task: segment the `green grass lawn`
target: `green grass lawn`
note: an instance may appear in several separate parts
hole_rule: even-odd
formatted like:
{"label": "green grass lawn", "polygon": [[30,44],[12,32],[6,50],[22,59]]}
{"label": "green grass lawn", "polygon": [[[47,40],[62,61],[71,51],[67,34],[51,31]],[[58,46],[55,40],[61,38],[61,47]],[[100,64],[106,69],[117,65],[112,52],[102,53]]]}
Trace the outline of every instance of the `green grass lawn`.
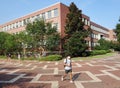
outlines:
{"label": "green grass lawn", "polygon": [[[71,59],[74,60],[87,60],[98,59],[102,58],[100,59],[112,56],[113,56],[117,53],[106,53],[108,54],[100,55],[93,56],[83,57],[75,57]],[[7,57],[5,56],[0,56],[0,59],[7,59]],[[34,58],[34,60],[35,60],[35,59]]]}
{"label": "green grass lawn", "polygon": [[71,59],[73,60],[88,60],[97,59],[104,58],[112,56],[113,56],[117,53],[106,53],[108,54],[100,55],[93,56],[83,57],[75,57]]}
{"label": "green grass lawn", "polygon": [[0,59],[6,59],[8,57],[4,56],[0,56]]}

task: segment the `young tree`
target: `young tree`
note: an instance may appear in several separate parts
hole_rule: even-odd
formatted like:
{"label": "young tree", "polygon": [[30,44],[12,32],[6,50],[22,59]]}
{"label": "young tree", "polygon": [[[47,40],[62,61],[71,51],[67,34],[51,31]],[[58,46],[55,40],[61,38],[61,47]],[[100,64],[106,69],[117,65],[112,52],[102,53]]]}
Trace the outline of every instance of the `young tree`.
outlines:
{"label": "young tree", "polygon": [[45,21],[43,20],[37,20],[32,23],[28,23],[26,29],[27,33],[31,36],[32,36],[33,40],[32,38],[33,43],[33,47],[36,48],[41,46],[42,48],[44,45],[44,38],[46,31]]}
{"label": "young tree", "polygon": [[33,42],[33,48],[39,48],[37,49],[41,48],[45,50],[45,49],[48,50],[55,50],[57,46],[58,47],[59,46],[59,42],[60,38],[59,36],[60,36],[57,31],[57,28],[56,27],[52,27],[51,23],[45,23],[45,21],[43,20],[37,20],[32,23],[29,23],[26,28],[27,32],[31,37],[32,35],[33,40],[32,38]]}
{"label": "young tree", "polygon": [[46,26],[47,29],[46,34],[46,48],[51,51],[55,51],[55,50],[59,49],[60,43],[60,35],[57,31],[57,28],[56,27],[52,27],[51,23],[47,23]]}
{"label": "young tree", "polygon": [[20,32],[20,33],[15,35],[15,39],[17,46],[18,44],[17,48],[18,50],[16,51],[21,52],[22,51],[25,58],[26,56],[26,48],[28,48],[30,46],[32,38],[30,38],[32,37],[28,35],[26,31],[24,31]]}
{"label": "young tree", "polygon": [[66,54],[68,54],[74,56],[79,56],[83,54],[81,53],[84,53],[87,48],[88,48],[85,42],[85,38],[89,35],[89,30],[84,29],[84,23],[82,21],[82,11],[78,9],[74,3],[71,3],[69,7],[69,13],[67,15],[65,30],[66,35],[65,38],[65,48],[64,46]]}

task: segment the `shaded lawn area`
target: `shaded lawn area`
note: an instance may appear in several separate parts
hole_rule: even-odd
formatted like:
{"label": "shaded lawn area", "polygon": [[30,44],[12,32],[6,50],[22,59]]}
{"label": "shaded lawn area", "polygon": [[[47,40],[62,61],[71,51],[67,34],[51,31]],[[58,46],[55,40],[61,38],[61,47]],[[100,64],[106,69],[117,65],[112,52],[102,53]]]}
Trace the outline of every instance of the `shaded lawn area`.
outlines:
{"label": "shaded lawn area", "polygon": [[[109,53],[101,55],[90,56],[86,57],[73,57],[72,60],[87,60],[98,59],[102,58],[101,59],[108,57],[110,57],[116,55],[116,52],[112,53]],[[5,56],[0,56],[0,59],[3,60],[4,58],[4,60],[8,58]],[[17,60],[16,58],[15,60]],[[26,60],[27,60],[27,59],[26,58]],[[35,60],[35,59],[34,58],[34,60]]]}
{"label": "shaded lawn area", "polygon": [[4,56],[0,56],[0,59],[6,59],[8,57]]}
{"label": "shaded lawn area", "polygon": [[104,58],[109,57],[116,55],[116,53],[106,53],[108,54],[98,55],[85,57],[75,57],[71,59],[74,60],[87,60],[98,59],[102,58],[100,59]]}

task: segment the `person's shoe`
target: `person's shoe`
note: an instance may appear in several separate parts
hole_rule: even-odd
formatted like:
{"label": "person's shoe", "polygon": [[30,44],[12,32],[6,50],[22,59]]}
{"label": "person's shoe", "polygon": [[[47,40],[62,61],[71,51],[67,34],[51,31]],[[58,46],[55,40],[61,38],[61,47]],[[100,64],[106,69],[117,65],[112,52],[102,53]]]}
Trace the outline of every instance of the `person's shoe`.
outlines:
{"label": "person's shoe", "polygon": [[70,82],[71,83],[73,83],[72,79]]}
{"label": "person's shoe", "polygon": [[64,81],[64,78],[62,76],[61,81]]}

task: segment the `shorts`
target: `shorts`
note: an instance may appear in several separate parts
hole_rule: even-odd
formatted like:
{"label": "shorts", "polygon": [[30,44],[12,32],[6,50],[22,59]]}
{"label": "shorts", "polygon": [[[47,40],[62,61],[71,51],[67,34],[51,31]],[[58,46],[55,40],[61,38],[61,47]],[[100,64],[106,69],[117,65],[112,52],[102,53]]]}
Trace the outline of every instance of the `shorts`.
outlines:
{"label": "shorts", "polygon": [[68,74],[70,72],[72,72],[72,69],[68,70],[65,70],[65,73]]}

